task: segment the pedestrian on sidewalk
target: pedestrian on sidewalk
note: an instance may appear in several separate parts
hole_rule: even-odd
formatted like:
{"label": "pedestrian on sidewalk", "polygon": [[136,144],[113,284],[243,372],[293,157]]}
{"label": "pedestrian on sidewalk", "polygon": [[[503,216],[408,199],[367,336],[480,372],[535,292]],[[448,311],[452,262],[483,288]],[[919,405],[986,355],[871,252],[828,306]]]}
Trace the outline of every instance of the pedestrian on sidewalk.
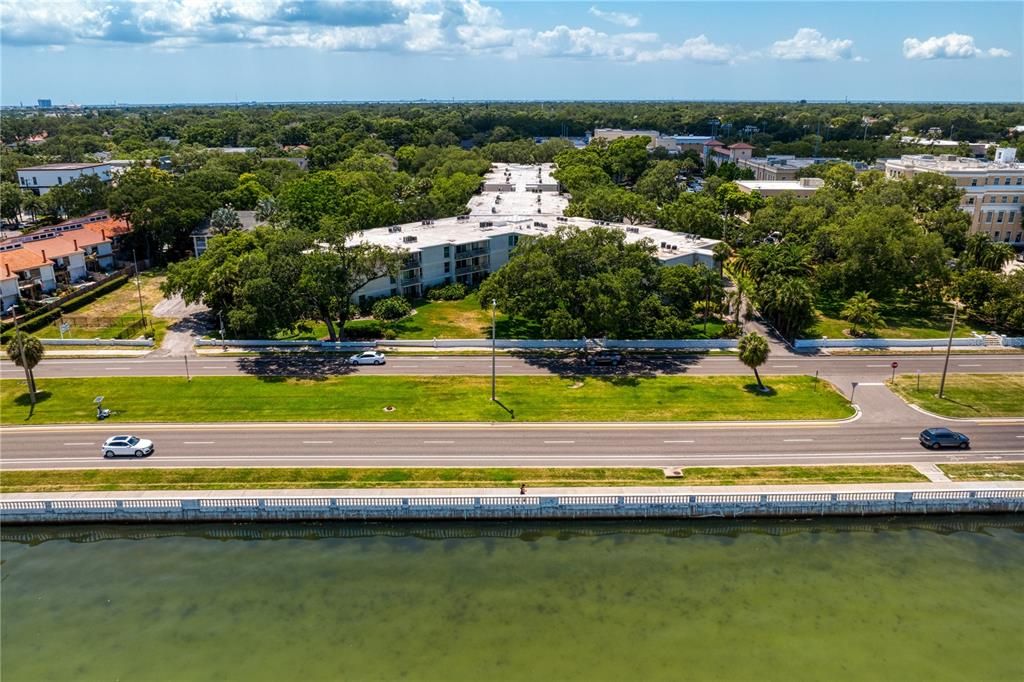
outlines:
{"label": "pedestrian on sidewalk", "polygon": [[524,483],[520,485],[520,495],[525,495],[526,493],[526,484]]}

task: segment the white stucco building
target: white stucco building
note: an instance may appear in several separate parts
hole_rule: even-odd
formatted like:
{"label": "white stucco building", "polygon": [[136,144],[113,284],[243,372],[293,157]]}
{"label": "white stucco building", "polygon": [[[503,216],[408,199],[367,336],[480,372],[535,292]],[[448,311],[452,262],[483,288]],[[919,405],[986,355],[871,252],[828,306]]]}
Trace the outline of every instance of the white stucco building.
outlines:
{"label": "white stucco building", "polygon": [[31,191],[38,195],[43,195],[49,192],[52,188],[66,184],[83,176],[92,175],[98,176],[103,182],[110,182],[113,172],[110,163],[53,163],[17,169],[18,184],[21,189]]}

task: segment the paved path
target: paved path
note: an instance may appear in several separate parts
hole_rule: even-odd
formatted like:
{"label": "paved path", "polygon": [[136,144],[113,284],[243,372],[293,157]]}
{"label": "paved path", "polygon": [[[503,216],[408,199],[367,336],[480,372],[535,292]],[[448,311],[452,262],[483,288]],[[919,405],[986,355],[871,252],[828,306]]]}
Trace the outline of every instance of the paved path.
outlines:
{"label": "paved path", "polygon": [[[519,488],[518,484],[509,487],[477,488],[371,488],[223,490],[153,491],[108,491],[51,493],[5,493],[3,500],[16,501],[91,499],[178,499],[184,497],[192,499],[243,498],[307,498],[314,493],[319,497],[480,497],[519,495]],[[739,494],[887,492],[894,491],[906,492],[932,490],[1024,490],[1024,482],[1000,481],[981,482],[862,484],[838,485],[830,484],[806,485],[696,486],[677,485],[669,486],[586,487],[528,487],[527,495],[591,496],[650,495],[716,495]]]}

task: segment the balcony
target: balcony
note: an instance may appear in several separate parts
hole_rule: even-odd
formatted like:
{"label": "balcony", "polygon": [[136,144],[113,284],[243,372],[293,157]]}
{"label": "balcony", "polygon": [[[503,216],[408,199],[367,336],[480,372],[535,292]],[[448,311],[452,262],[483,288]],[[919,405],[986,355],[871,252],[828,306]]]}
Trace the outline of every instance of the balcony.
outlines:
{"label": "balcony", "polygon": [[477,264],[467,263],[461,266],[457,265],[455,269],[455,275],[463,275],[478,272],[486,272],[489,268],[489,259],[483,258]]}
{"label": "balcony", "polygon": [[402,286],[408,286],[412,285],[419,284],[421,280],[421,276],[417,273],[410,273],[408,274],[404,274],[400,277],[400,281]]}
{"label": "balcony", "polygon": [[458,259],[462,259],[479,256],[489,255],[489,245],[482,246],[470,247],[463,250],[456,249],[455,258]]}

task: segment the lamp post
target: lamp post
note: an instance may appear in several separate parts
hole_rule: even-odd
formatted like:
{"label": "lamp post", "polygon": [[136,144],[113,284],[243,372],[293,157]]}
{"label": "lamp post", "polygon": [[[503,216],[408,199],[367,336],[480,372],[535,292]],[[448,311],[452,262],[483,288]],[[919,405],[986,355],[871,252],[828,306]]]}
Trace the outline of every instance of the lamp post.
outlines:
{"label": "lamp post", "polygon": [[496,402],[496,299],[492,299],[492,365],[491,400]]}
{"label": "lamp post", "polygon": [[957,313],[960,306],[959,301],[953,301],[954,310],[948,339],[947,348],[938,396],[939,400],[943,398],[949,360],[950,358],[952,342],[955,328]]}
{"label": "lamp post", "polygon": [[219,311],[218,313],[220,325],[220,333],[222,344],[222,352],[226,352],[226,338],[225,333],[226,333],[223,316],[223,311]]}

